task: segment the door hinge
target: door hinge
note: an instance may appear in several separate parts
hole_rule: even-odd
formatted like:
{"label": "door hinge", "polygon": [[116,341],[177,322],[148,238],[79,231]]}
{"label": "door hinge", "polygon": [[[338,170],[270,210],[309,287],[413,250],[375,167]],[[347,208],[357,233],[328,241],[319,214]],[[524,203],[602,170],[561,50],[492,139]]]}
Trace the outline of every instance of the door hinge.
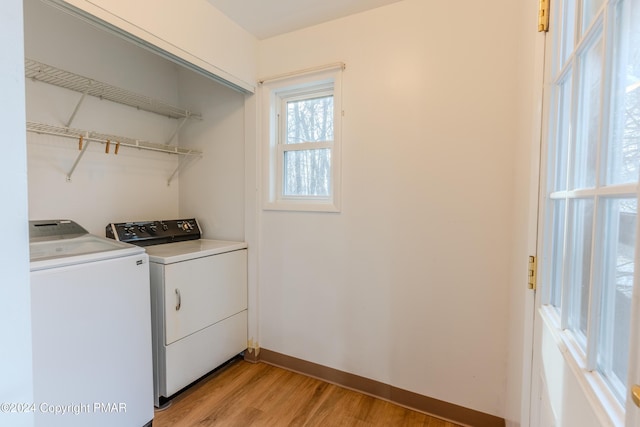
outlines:
{"label": "door hinge", "polygon": [[536,289],[536,257],[534,256],[529,256],[528,271],[528,289],[530,289],[535,291]]}
{"label": "door hinge", "polygon": [[538,28],[538,32],[547,32],[549,29],[549,18],[550,0],[539,0],[539,7]]}

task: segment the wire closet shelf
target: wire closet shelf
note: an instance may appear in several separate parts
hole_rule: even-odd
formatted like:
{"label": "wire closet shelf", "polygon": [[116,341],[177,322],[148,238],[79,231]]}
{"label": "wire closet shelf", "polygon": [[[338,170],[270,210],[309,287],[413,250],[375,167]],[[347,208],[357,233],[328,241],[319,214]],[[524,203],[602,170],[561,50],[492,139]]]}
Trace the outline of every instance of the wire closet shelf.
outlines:
{"label": "wire closet shelf", "polygon": [[[202,119],[201,115],[176,107],[164,102],[120,88],[33,60],[26,58],[25,63],[25,77],[32,80],[42,82],[75,91],[82,95],[65,126],[59,126],[28,121],[26,125],[27,131],[35,133],[77,139],[79,143],[79,153],[73,165],[67,175],[67,181],[71,180],[72,175],[91,141],[107,145],[105,152],[109,153],[111,143],[115,144],[115,155],[121,146],[178,155],[181,157],[178,166],[168,179],[167,186],[176,174],[187,162],[183,160],[187,157],[202,157],[202,151],[184,148],[170,144],[181,128],[189,119]],[[178,119],[178,124],[172,136],[168,139],[167,144],[162,144],[120,136],[73,128],[70,126],[87,94],[100,99],[118,103],[173,119]]]}
{"label": "wire closet shelf", "polygon": [[176,119],[185,118],[202,118],[199,114],[173,106],[167,103],[102,82],[64,70],[30,59],[25,59],[25,77],[43,82],[99,98],[126,105],[142,110]]}
{"label": "wire closet shelf", "polygon": [[170,145],[161,144],[119,136],[59,126],[44,124],[35,122],[27,121],[27,130],[31,132],[70,138],[78,140],[81,138],[86,142],[96,142],[104,144],[112,144],[127,147],[187,156],[202,156],[202,151]]}

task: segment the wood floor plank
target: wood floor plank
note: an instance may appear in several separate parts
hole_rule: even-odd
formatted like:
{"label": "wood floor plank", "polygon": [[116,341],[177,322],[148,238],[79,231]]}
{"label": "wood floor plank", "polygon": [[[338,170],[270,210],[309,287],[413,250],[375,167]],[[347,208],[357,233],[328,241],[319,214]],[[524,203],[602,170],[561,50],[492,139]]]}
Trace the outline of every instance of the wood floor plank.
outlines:
{"label": "wood floor plank", "polygon": [[454,424],[366,395],[264,363],[253,364],[238,359],[202,380],[175,397],[168,409],[156,411],[153,423],[154,427],[204,427],[227,426],[256,426],[263,427],[298,426],[302,427],[339,426],[357,427],[392,426],[459,427]]}

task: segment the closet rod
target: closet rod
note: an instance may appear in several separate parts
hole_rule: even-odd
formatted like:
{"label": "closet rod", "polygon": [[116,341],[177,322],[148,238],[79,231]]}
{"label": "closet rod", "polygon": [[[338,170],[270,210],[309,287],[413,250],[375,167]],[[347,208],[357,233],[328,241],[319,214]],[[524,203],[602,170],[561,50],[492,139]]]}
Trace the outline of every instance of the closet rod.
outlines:
{"label": "closet rod", "polygon": [[82,136],[85,142],[91,141],[106,144],[107,142],[120,143],[120,146],[134,148],[144,150],[162,152],[172,154],[186,156],[203,156],[201,151],[179,147],[148,142],[119,136],[103,134],[76,129],[55,126],[32,122],[27,122],[27,131],[34,133],[64,137],[78,140]]}
{"label": "closet rod", "polygon": [[346,64],[342,62],[333,63],[312,67],[300,70],[275,75],[259,79],[259,84],[262,84],[266,82],[273,81],[295,76],[298,76],[331,69],[340,69],[344,70],[346,68]]}

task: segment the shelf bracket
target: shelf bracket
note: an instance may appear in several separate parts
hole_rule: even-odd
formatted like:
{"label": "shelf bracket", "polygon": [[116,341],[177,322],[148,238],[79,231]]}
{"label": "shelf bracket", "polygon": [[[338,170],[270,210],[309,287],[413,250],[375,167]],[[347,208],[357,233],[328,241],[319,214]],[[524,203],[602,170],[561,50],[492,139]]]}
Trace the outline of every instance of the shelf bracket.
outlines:
{"label": "shelf bracket", "polygon": [[84,144],[73,165],[68,173],[66,177],[66,182],[71,182],[71,177],[77,166],[87,149],[90,143],[89,138],[89,133],[87,132],[84,137]]}
{"label": "shelf bracket", "polygon": [[77,113],[93,83],[93,80],[91,80],[84,91],[83,90],[82,95],[76,106],[69,119],[66,125],[66,127],[70,127]]}
{"label": "shelf bracket", "polygon": [[187,158],[189,158],[193,151],[194,150],[190,150],[182,156],[178,161],[178,165],[176,169],[174,171],[169,177],[167,181],[167,186],[170,186],[171,182],[177,173],[188,163]]}
{"label": "shelf bracket", "polygon": [[167,140],[166,145],[170,145],[181,129],[188,120],[190,118],[190,114],[186,113],[188,114],[185,117],[181,119],[171,137]]}

